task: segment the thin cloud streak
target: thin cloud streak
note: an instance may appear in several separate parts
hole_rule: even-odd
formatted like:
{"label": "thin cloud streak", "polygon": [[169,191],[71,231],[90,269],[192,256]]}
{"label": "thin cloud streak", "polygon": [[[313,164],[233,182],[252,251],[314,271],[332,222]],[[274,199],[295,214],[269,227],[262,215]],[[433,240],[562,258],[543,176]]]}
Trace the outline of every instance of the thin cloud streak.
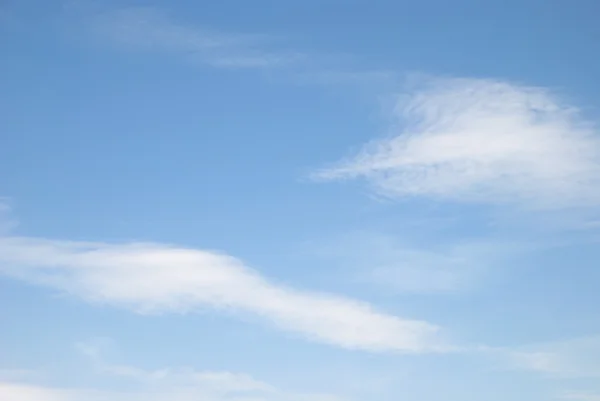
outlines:
{"label": "thin cloud streak", "polygon": [[22,383],[14,382],[0,382],[0,397],[5,400],[16,401],[75,401],[77,400],[72,393],[62,390]]}
{"label": "thin cloud streak", "polygon": [[[101,357],[99,350],[95,349],[92,360],[94,371],[105,381],[117,380],[121,383],[125,382],[128,386],[127,390],[109,390],[103,387],[82,388],[74,387],[64,388],[43,386],[30,381],[0,381],[0,396],[1,400],[20,401],[189,401],[195,400],[212,401],[245,401],[249,400],[264,401],[341,401],[341,398],[327,394],[293,393],[284,391],[272,385],[256,379],[246,374],[226,371],[201,371],[190,368],[173,368],[169,367],[156,370],[151,370],[129,365],[117,365],[105,362]],[[84,344],[78,345],[85,349],[91,346]]]}
{"label": "thin cloud streak", "polygon": [[577,392],[575,393],[568,393],[563,395],[558,398],[561,399],[566,400],[585,401],[600,401],[600,394],[596,394],[586,393]]}
{"label": "thin cloud streak", "polygon": [[12,208],[8,198],[0,197],[0,235],[4,235],[8,233],[18,226],[18,222],[13,216],[12,212]]}
{"label": "thin cloud streak", "polygon": [[203,308],[211,308],[223,311],[239,311],[258,316],[280,329],[299,334],[311,340],[346,348],[373,351],[419,352],[441,352],[451,350],[442,340],[440,327],[423,321],[399,318],[376,310],[366,303],[332,295],[296,290],[267,280],[235,258],[215,252],[180,248],[158,244],[115,244],[60,241],[22,237],[0,237],[0,273],[27,282],[65,292],[90,302],[110,304],[143,313],[187,312]]}
{"label": "thin cloud streak", "polygon": [[155,393],[160,401],[173,399],[173,395],[177,395],[186,400],[190,399],[215,400],[229,400],[248,399],[267,400],[312,401],[339,400],[339,398],[330,395],[312,394],[294,394],[283,391],[268,383],[258,380],[247,374],[227,371],[214,371],[198,370],[187,367],[169,367],[153,370],[144,369],[139,367],[108,362],[104,359],[102,347],[92,342],[83,342],[76,344],[76,348],[90,360],[95,371],[105,376],[125,380],[141,386],[135,399],[146,399],[150,390]]}
{"label": "thin cloud streak", "polygon": [[487,239],[456,241],[445,243],[441,240],[421,244],[403,235],[394,235],[372,232],[355,232],[320,244],[314,252],[328,263],[339,266],[339,274],[354,279],[362,285],[369,284],[398,293],[445,294],[468,290],[484,279],[492,270],[505,264],[518,254],[530,249],[532,245],[518,244],[498,239]]}
{"label": "thin cloud streak", "polygon": [[309,53],[282,48],[277,45],[280,39],[264,34],[234,33],[219,31],[182,23],[171,18],[159,8],[151,7],[131,7],[98,12],[84,11],[79,13],[85,15],[86,26],[98,37],[129,49],[154,52],[181,57],[192,63],[230,70],[264,70],[284,72],[286,80],[298,84],[329,85],[342,85],[383,91],[397,81],[396,74],[389,71],[348,67],[355,62],[345,57]]}
{"label": "thin cloud streak", "polygon": [[600,138],[592,126],[581,118],[576,110],[546,89],[522,86],[500,81],[479,79],[431,79],[412,93],[400,97],[394,114],[398,122],[391,137],[370,142],[356,156],[314,174],[314,178],[322,180],[337,180],[363,177],[381,194],[394,198],[425,197],[448,201],[515,204],[530,208],[550,208],[580,206],[597,206],[600,201]]}
{"label": "thin cloud streak", "polygon": [[535,345],[518,350],[512,350],[507,354],[512,366],[518,369],[530,370],[549,377],[558,378],[600,378],[600,336],[593,336],[562,341]]}
{"label": "thin cloud streak", "polygon": [[306,56],[297,52],[280,51],[268,49],[269,38],[263,35],[239,34],[232,34],[183,25],[172,20],[157,9],[149,7],[134,7],[99,13],[91,19],[91,27],[97,34],[114,42],[135,49],[170,53],[178,55],[216,67],[236,69],[258,69],[280,67],[294,64],[303,60]]}

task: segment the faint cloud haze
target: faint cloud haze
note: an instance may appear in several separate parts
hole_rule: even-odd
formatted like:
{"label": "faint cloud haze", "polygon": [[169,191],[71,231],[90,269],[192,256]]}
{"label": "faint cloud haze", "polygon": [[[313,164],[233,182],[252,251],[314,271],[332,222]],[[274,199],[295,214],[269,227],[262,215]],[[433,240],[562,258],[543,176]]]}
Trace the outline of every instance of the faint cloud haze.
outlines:
{"label": "faint cloud haze", "polygon": [[101,36],[109,39],[116,43],[136,49],[152,51],[166,52],[187,57],[191,60],[199,61],[215,67],[238,69],[279,67],[301,61],[305,56],[301,54],[282,50],[270,49],[269,43],[273,41],[267,35],[249,34],[237,34],[218,32],[214,30],[185,25],[174,21],[158,9],[150,7],[132,7],[96,13],[91,20],[92,29]]}

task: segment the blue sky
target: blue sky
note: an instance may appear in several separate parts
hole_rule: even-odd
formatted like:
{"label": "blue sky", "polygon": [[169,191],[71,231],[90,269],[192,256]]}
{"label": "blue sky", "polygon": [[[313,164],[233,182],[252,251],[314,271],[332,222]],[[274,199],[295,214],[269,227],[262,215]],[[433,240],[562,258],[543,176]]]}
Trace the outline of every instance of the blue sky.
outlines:
{"label": "blue sky", "polygon": [[600,270],[600,80],[600,33],[597,1],[338,1],[172,2],[7,0],[0,5],[1,48],[0,263],[0,399],[10,401],[365,401],[495,401],[600,400]]}

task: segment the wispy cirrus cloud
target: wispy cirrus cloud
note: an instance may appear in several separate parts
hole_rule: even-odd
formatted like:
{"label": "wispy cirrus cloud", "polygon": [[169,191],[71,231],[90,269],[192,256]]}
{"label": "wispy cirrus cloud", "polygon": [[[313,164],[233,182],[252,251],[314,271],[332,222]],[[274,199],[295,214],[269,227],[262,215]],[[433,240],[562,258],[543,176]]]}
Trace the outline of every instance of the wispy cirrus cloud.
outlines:
{"label": "wispy cirrus cloud", "polygon": [[538,374],[549,379],[561,380],[578,379],[595,379],[600,378],[600,336],[595,335],[561,341],[533,344],[512,349],[494,348],[486,348],[482,350],[493,356],[499,358],[508,366],[513,369],[528,371]]}
{"label": "wispy cirrus cloud", "polygon": [[187,23],[172,17],[163,9],[155,7],[127,7],[100,10],[77,9],[77,19],[83,18],[86,28],[101,39],[125,48],[140,51],[150,51],[180,57],[190,62],[218,68],[237,70],[264,70],[285,72],[286,81],[299,84],[340,85],[376,89],[388,87],[397,80],[396,74],[388,70],[384,70],[358,67],[355,59],[338,55],[326,55],[291,49],[285,45],[285,40],[276,36],[259,33],[238,33],[219,30],[194,23]]}
{"label": "wispy cirrus cloud", "polygon": [[173,20],[157,8],[147,7],[130,7],[95,13],[89,20],[93,31],[115,43],[136,49],[171,53],[216,67],[240,69],[260,69],[292,65],[304,59],[305,55],[300,53],[277,49],[270,46],[271,39],[264,35],[226,33],[184,24]]}
{"label": "wispy cirrus cloud", "polygon": [[579,392],[570,392],[572,393],[567,393],[557,398],[565,400],[586,401],[600,401],[600,394],[583,393]]}
{"label": "wispy cirrus cloud", "polygon": [[369,304],[334,295],[297,290],[268,280],[233,257],[210,251],[181,248],[159,244],[115,244],[62,241],[22,237],[0,237],[0,273],[23,281],[69,293],[90,302],[110,304],[142,313],[186,312],[201,308],[211,308],[224,311],[238,311],[257,316],[281,329],[299,334],[309,339],[346,348],[377,351],[418,352],[438,352],[449,350],[447,344],[442,340],[440,327],[424,321],[400,318],[376,310]]}
{"label": "wispy cirrus cloud", "polygon": [[0,197],[0,235],[6,234],[13,229],[18,225],[18,221],[14,217],[10,203],[8,198]]}
{"label": "wispy cirrus cloud", "polygon": [[64,390],[51,388],[24,383],[16,382],[0,382],[0,395],[2,399],[14,401],[75,401],[76,398],[74,393]]}
{"label": "wispy cirrus cloud", "polygon": [[128,378],[133,385],[137,385],[136,390],[113,390],[101,388],[71,388],[44,386],[22,382],[0,382],[0,396],[3,400],[18,401],[171,401],[279,401],[341,401],[342,399],[333,395],[288,393],[274,388],[264,389],[265,384],[257,381],[245,375],[235,374],[227,372],[196,372],[192,370],[180,371],[162,371],[150,372],[135,368],[129,368],[137,376],[121,376]]}
{"label": "wispy cirrus cloud", "polygon": [[403,235],[394,235],[372,232],[355,232],[322,243],[313,251],[318,257],[327,261],[330,265],[339,266],[345,277],[358,281],[361,285],[370,284],[396,292],[429,294],[438,293],[452,293],[469,289],[479,282],[492,270],[506,263],[517,254],[531,245],[516,244],[498,239],[486,239],[455,241],[444,243],[438,240],[419,243]]}
{"label": "wispy cirrus cloud", "polygon": [[509,370],[532,374],[552,383],[554,388],[560,387],[564,388],[555,393],[555,399],[589,401],[596,401],[597,397],[597,386],[600,375],[600,335],[583,337],[551,342],[533,344],[509,348],[482,346],[476,351],[481,355],[492,359],[500,370]]}
{"label": "wispy cirrus cloud", "polygon": [[[339,397],[328,394],[296,393],[284,391],[268,383],[258,380],[247,374],[224,371],[207,371],[190,368],[165,368],[154,370],[146,369],[135,366],[109,363],[103,359],[101,350],[93,344],[82,343],[77,345],[87,356],[91,356],[94,370],[104,383],[102,387],[83,388],[77,387],[54,387],[41,385],[30,381],[0,381],[0,399],[14,401],[190,401],[194,400],[213,401],[245,401],[249,400],[262,401],[342,401]],[[112,380],[119,380],[120,386],[112,386]],[[127,390],[122,390],[122,383],[127,383]]]}
{"label": "wispy cirrus cloud", "polygon": [[596,130],[580,116],[577,109],[566,103],[547,89],[523,86],[497,80],[475,79],[430,79],[417,87],[415,91],[401,96],[394,113],[397,123],[391,136],[368,144],[356,156],[316,173],[314,178],[329,180],[349,179],[362,177],[368,180],[379,193],[393,198],[426,197],[443,200],[489,203],[517,204],[528,207],[545,208],[598,205],[600,197],[600,139]]}
{"label": "wispy cirrus cloud", "polygon": [[535,345],[518,350],[509,351],[508,355],[512,364],[516,368],[528,370],[542,374],[552,378],[564,379],[575,378],[600,378],[600,335]]}

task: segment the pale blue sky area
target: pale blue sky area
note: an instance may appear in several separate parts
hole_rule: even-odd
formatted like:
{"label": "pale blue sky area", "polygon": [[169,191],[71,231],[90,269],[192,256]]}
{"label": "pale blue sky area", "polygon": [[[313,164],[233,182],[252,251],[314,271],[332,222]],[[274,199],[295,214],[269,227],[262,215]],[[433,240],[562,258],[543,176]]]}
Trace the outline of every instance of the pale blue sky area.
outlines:
{"label": "pale blue sky area", "polygon": [[5,0],[0,9],[0,401],[497,401],[600,400],[600,23],[600,2],[592,0],[458,1],[242,1],[198,2]]}

